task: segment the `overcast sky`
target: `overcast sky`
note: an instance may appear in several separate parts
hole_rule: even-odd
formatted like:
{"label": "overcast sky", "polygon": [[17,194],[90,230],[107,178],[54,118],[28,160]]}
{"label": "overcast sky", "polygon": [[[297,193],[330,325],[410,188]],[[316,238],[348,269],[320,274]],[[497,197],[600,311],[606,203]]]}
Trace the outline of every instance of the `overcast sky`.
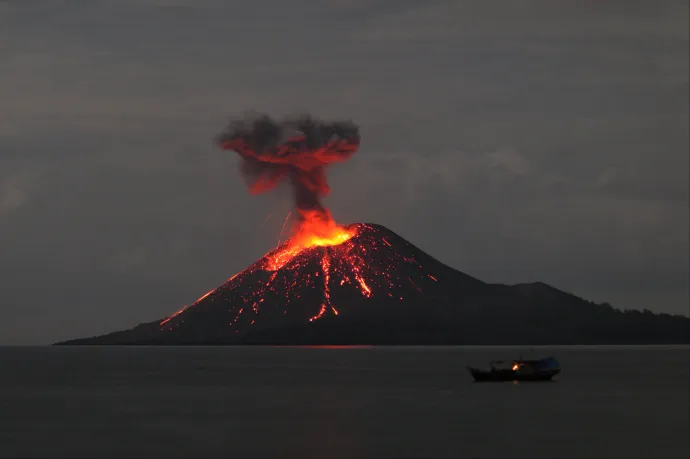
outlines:
{"label": "overcast sky", "polygon": [[240,2],[184,0],[84,2],[83,1],[0,1],[0,344],[38,344],[113,331],[167,316],[258,259],[276,244],[282,221],[293,205],[286,188],[264,196],[249,196],[238,170],[239,158],[211,144],[230,116],[252,109],[279,115],[305,111],[324,118],[351,118],[361,127],[362,146],[352,160],[329,169],[332,194],[326,201],[339,223],[363,221],[383,224],[447,264],[487,282],[516,283],[539,280],[597,302],[607,301],[618,307],[688,314],[689,291],[688,138],[688,1],[559,2],[308,1]]}

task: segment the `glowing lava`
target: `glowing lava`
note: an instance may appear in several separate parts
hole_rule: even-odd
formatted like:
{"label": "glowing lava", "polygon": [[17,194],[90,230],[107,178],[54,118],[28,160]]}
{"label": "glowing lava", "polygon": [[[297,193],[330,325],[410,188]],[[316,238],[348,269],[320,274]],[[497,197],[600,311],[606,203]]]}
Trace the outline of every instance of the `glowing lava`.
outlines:
{"label": "glowing lava", "polygon": [[171,330],[181,325],[184,320],[182,313],[197,305],[202,310],[214,304],[224,305],[229,315],[227,323],[234,333],[262,323],[259,318],[267,314],[275,319],[275,314],[293,317],[312,322],[330,316],[348,315],[353,293],[368,299],[378,294],[380,303],[384,297],[397,302],[413,300],[440,281],[437,273],[428,272],[415,256],[401,252],[402,246],[393,244],[372,225],[358,224],[343,227],[320,215],[307,213],[297,226],[293,237],[246,269],[238,273],[221,286],[161,322],[162,331]]}
{"label": "glowing lava", "polygon": [[314,247],[323,247],[340,245],[357,234],[354,230],[345,228],[336,224],[328,211],[307,211],[299,210],[300,214],[302,218],[295,235],[282,247],[266,257],[265,269],[272,271],[276,271],[280,269],[288,263],[296,256],[306,249]]}

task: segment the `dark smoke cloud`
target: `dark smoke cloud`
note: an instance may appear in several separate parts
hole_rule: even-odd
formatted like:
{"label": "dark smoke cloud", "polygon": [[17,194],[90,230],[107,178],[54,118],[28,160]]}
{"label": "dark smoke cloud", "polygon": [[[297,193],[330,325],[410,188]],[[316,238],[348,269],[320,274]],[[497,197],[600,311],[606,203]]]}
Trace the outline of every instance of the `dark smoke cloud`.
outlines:
{"label": "dark smoke cloud", "polygon": [[323,122],[307,115],[277,121],[264,114],[252,114],[231,121],[225,131],[216,138],[217,144],[223,149],[236,151],[243,159],[242,171],[251,193],[260,193],[275,188],[282,180],[289,180],[292,185],[297,208],[303,216],[305,211],[316,211],[327,217],[329,212],[321,205],[320,198],[328,194],[330,190],[326,179],[325,168],[328,164],[345,161],[357,151],[360,142],[359,129],[352,121]]}

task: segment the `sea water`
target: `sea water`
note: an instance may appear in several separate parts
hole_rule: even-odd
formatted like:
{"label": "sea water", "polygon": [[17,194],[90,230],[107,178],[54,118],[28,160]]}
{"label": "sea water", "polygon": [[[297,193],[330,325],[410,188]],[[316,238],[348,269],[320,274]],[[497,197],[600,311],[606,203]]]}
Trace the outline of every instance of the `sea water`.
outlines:
{"label": "sea water", "polygon": [[[263,347],[0,347],[0,457],[347,457],[688,457],[690,350],[688,346],[614,347],[375,347],[349,348]],[[474,383],[465,366],[486,364],[489,360],[518,358],[556,356],[563,371],[551,383]]]}

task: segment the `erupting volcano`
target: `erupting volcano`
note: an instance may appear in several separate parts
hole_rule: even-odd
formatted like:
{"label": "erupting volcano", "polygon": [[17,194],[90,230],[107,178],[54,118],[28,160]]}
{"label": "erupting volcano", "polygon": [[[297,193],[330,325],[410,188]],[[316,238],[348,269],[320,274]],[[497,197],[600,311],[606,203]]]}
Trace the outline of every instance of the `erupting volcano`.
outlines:
{"label": "erupting volcano", "polygon": [[383,228],[365,224],[338,225],[319,199],[330,192],[324,168],[332,163],[346,160],[356,152],[360,141],[357,127],[350,122],[323,123],[307,116],[278,123],[266,116],[232,121],[226,131],[216,139],[221,148],[237,152],[243,160],[242,169],[251,193],[261,193],[272,189],[283,180],[289,180],[293,190],[298,217],[291,238],[250,267],[232,277],[224,284],[160,323],[163,332],[171,332],[184,327],[186,317],[192,313],[202,316],[204,310],[213,310],[214,321],[218,319],[214,304],[221,304],[225,314],[222,334],[228,331],[244,335],[251,329],[302,321],[312,322],[331,316],[358,314],[359,305],[354,296],[368,299],[374,295],[386,297],[386,302],[376,301],[377,309],[386,310],[385,303],[395,303],[416,298],[430,285],[437,283],[439,274],[427,270],[416,256],[395,250],[389,240],[397,237]]}
{"label": "erupting volcano", "polygon": [[234,151],[242,158],[242,171],[251,193],[263,193],[286,181],[291,184],[297,215],[290,239],[218,287],[167,318],[103,336],[69,341],[61,344],[582,344],[605,343],[687,343],[688,318],[617,311],[607,305],[597,305],[542,283],[513,285],[487,284],[439,262],[385,227],[373,224],[338,225],[320,199],[330,192],[325,172],[328,165],[347,160],[357,151],[360,140],[358,129],[352,122],[321,122],[307,116],[277,122],[266,116],[233,120],[216,141],[222,149]]}
{"label": "erupting volcano", "polygon": [[[253,328],[271,327],[302,322],[312,322],[331,317],[341,316],[349,318],[365,315],[398,315],[404,301],[415,303],[432,299],[440,292],[438,283],[447,278],[451,270],[410,245],[397,235],[380,226],[368,224],[355,224],[342,228],[345,241],[317,241],[304,247],[301,240],[287,242],[248,268],[232,277],[224,284],[160,323],[163,333],[184,329],[188,320],[194,317],[193,322],[209,317],[206,328],[213,326],[220,335],[229,332],[246,334]],[[464,285],[481,285],[480,281],[464,276]],[[455,288],[462,289],[455,278]]]}

